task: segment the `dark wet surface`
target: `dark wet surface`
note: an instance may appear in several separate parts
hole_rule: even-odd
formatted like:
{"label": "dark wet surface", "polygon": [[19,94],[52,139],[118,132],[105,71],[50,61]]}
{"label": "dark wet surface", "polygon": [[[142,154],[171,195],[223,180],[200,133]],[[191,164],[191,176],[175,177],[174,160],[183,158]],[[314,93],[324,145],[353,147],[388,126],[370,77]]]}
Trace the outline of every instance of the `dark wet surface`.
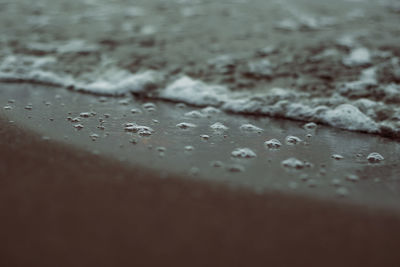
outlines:
{"label": "dark wet surface", "polygon": [[[119,160],[128,164],[154,169],[162,179],[179,173],[188,179],[216,181],[235,187],[246,187],[258,193],[276,191],[352,202],[373,206],[380,206],[398,209],[400,184],[398,178],[400,154],[400,143],[377,136],[344,131],[318,125],[314,130],[304,129],[304,123],[259,117],[220,113],[201,118],[192,118],[184,115],[188,112],[202,109],[173,103],[153,102],[155,109],[149,111],[149,101],[130,98],[115,98],[107,99],[54,88],[48,88],[28,85],[20,86],[1,86],[2,109],[0,114],[15,125],[36,133],[43,137],[43,142],[61,142],[97,154]],[[154,133],[148,136],[125,131],[125,124],[130,122],[153,128]],[[252,158],[242,158],[232,157],[231,152],[238,148],[250,148],[257,156]],[[293,157],[305,164],[301,169],[282,166],[282,161]],[[372,164],[367,161],[367,156],[374,151],[383,155],[384,161]],[[283,145],[278,149],[268,149],[263,142],[274,138],[278,139]],[[239,126],[250,123],[264,130],[260,133],[243,131]],[[220,122],[230,129],[223,132],[214,131],[210,126],[216,122]],[[303,141],[298,144],[290,145],[285,142],[286,136],[297,136]],[[181,129],[175,125],[183,122],[195,124],[194,128]],[[333,154],[344,156],[341,160],[332,159]],[[80,124],[84,127],[79,130],[73,126]],[[356,179],[347,178],[350,175],[357,175]],[[132,109],[140,110],[140,113],[132,113]],[[201,135],[209,135],[208,139],[201,138]],[[91,113],[87,119],[83,112]],[[12,108],[5,111],[4,106]]]}

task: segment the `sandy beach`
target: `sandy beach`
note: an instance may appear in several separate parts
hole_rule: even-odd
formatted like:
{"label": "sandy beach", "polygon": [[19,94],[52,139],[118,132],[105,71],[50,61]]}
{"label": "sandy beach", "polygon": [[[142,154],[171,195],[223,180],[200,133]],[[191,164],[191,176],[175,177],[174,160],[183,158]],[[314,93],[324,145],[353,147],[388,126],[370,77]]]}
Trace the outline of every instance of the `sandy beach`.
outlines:
{"label": "sandy beach", "polygon": [[0,232],[2,237],[1,260],[3,266],[120,266],[128,265],[141,266],[246,266],[250,265],[297,266],[395,266],[400,259],[397,250],[400,241],[399,214],[391,210],[377,209],[354,205],[346,205],[280,193],[257,195],[248,190],[229,190],[222,186],[175,177],[160,179],[158,174],[140,167],[129,166],[57,143],[45,142],[38,136],[2,121],[1,162],[1,208],[2,220]]}
{"label": "sandy beach", "polygon": [[364,266],[399,266],[400,224],[400,99],[399,6],[393,1],[340,1],[335,3],[310,0],[294,1],[233,0],[229,1],[117,1],[89,0],[72,2],[42,0],[37,2],[0,0],[0,238],[0,266]]}

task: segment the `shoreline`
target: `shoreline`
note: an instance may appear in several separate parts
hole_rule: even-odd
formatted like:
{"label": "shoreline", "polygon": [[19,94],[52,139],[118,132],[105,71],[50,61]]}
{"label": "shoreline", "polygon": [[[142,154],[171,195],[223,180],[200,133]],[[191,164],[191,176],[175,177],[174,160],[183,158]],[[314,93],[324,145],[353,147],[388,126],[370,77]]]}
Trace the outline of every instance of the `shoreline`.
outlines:
{"label": "shoreline", "polygon": [[2,198],[0,211],[6,220],[2,222],[1,235],[5,241],[1,261],[7,266],[31,265],[84,266],[90,265],[103,266],[131,264],[158,265],[165,263],[180,265],[203,266],[207,264],[215,266],[250,265],[263,263],[278,266],[296,265],[301,266],[308,264],[330,266],[393,266],[399,259],[397,249],[400,243],[399,214],[378,209],[360,207],[276,193],[257,195],[244,190],[231,190],[214,184],[175,178],[161,179],[150,172],[115,162],[52,142],[46,142],[14,126],[2,127],[1,158],[3,175],[0,198]]}

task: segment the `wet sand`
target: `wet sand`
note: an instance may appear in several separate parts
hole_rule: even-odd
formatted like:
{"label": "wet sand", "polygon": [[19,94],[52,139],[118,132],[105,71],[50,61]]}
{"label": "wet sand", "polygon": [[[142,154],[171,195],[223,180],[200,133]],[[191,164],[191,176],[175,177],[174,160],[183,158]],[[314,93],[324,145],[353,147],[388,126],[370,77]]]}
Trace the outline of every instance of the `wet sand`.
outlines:
{"label": "wet sand", "polygon": [[[367,177],[357,183],[343,181],[352,191],[346,198],[339,198],[329,183],[335,172],[333,166],[327,166],[326,176],[314,177],[318,183],[315,188],[296,180],[301,173],[288,172],[276,161],[278,169],[264,175],[266,181],[257,183],[258,161],[247,163],[245,172],[237,174],[222,170],[216,173],[208,169],[193,176],[190,170],[192,166],[207,166],[214,158],[204,152],[220,157],[223,162],[238,162],[229,157],[230,148],[214,136],[206,142],[200,140],[198,132],[207,128],[211,119],[205,119],[206,127],[176,135],[157,132],[150,138],[136,137],[138,142],[135,146],[128,141],[134,136],[123,131],[123,122],[132,120],[130,109],[132,105],[140,105],[140,100],[131,100],[129,107],[111,102],[100,103],[98,98],[60,90],[27,86],[2,86],[2,99],[9,99],[14,95],[13,110],[2,111],[0,152],[1,161],[0,211],[3,218],[0,231],[3,240],[1,261],[3,266],[122,266],[126,265],[145,266],[247,266],[260,265],[285,266],[395,266],[400,259],[397,252],[400,242],[400,216],[396,203],[397,193],[390,194],[395,174],[376,186],[367,185],[374,182]],[[278,128],[281,133],[277,135],[275,121],[268,121],[269,128],[262,136],[249,138],[246,134],[233,134],[229,138],[250,145],[270,135],[281,138],[294,129],[304,131],[297,122],[287,122],[289,126]],[[109,142],[103,134],[94,142],[89,136],[101,115],[108,107],[112,107],[115,120],[107,119],[106,130],[110,132]],[[84,121],[85,128],[78,132],[67,119],[68,114],[63,107],[76,113],[95,109],[98,115]],[[140,115],[140,119],[159,118],[161,124],[172,124],[166,131],[177,129],[174,119],[169,121],[162,104],[157,103],[158,110]],[[192,154],[174,153],[174,148],[182,151],[185,144],[177,145],[181,140],[190,140],[195,148]],[[374,136],[338,131],[327,127],[328,132],[360,139],[364,136],[373,141]],[[367,164],[346,161],[348,165],[362,169],[367,173],[373,173],[375,169]],[[281,153],[288,155],[302,155],[302,149],[288,150],[283,149]],[[160,145],[166,146],[166,155],[160,158],[155,148]],[[293,180],[301,184],[297,189],[289,188],[286,183]],[[310,144],[314,153],[321,153],[321,146]],[[182,109],[170,104],[166,110],[178,112]],[[207,146],[213,142],[218,146],[214,151]],[[246,117],[245,120],[261,125],[259,121]],[[25,101],[32,103],[32,109],[27,111]],[[321,129],[321,135],[315,134],[316,140],[325,134]],[[275,187],[276,181],[280,181],[281,186]],[[226,115],[220,114],[216,119],[221,119]],[[187,158],[189,162],[183,161],[181,157]]]}
{"label": "wet sand", "polygon": [[[128,94],[124,97],[103,97],[50,86],[55,77],[44,75],[44,79],[18,79],[19,75],[37,69],[90,80],[126,71],[132,74],[149,70],[159,71],[166,75],[165,85],[184,75],[212,84],[226,85],[234,91],[260,93],[275,87],[294,88],[315,97],[329,97],[341,82],[356,81],[366,66],[344,67],[342,58],[359,46],[369,48],[373,56],[372,65],[379,64],[379,83],[399,83],[398,73],[384,65],[398,57],[398,12],[387,3],[371,1],[346,1],[326,3],[312,0],[293,1],[135,1],[134,5],[123,0],[113,1],[94,0],[71,2],[42,0],[37,2],[0,0],[0,63],[2,69],[0,88],[0,215],[0,266],[360,266],[398,266],[400,238],[400,191],[399,182],[400,142],[380,136],[346,131],[320,125],[312,130],[304,128],[304,122],[221,112],[207,114],[199,107],[162,101],[150,93],[151,99]],[[265,59],[278,64],[271,77],[261,69],[249,74],[249,65]],[[148,137],[124,130],[128,121],[152,128],[154,132]],[[398,106],[394,97],[376,119],[393,122],[391,108]],[[250,158],[234,158],[231,153],[237,148],[250,148],[257,156]],[[302,168],[285,168],[281,162],[293,157],[300,160]],[[379,152],[386,158],[376,165],[367,161],[370,152]],[[283,145],[278,149],[268,149],[263,142],[276,137]],[[248,123],[263,128],[260,132],[243,131],[239,127]],[[227,131],[215,131],[209,127],[218,121],[228,127]],[[303,139],[299,144],[291,145],[284,141],[290,135]],[[195,128],[181,129],[175,125],[183,122],[195,124]],[[332,159],[333,154],[344,156],[341,160]],[[386,136],[397,136],[388,130]]]}
{"label": "wet sand", "polygon": [[257,195],[246,190],[231,191],[222,186],[175,177],[160,179],[157,174],[146,169],[126,165],[54,142],[43,142],[39,136],[29,133],[2,121],[1,134],[1,161],[0,211],[2,215],[0,234],[2,238],[1,259],[2,266],[172,266],[248,266],[261,265],[286,266],[396,266],[400,259],[397,252],[400,244],[399,213],[363,207],[338,204],[285,194],[274,193]]}

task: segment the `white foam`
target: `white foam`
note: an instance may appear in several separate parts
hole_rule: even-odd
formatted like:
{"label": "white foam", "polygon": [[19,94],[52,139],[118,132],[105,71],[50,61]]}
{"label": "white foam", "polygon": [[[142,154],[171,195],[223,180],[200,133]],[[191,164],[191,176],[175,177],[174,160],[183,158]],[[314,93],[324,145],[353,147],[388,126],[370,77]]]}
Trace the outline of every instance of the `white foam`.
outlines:
{"label": "white foam", "polygon": [[343,104],[332,110],[328,110],[323,114],[321,116],[321,120],[329,125],[339,128],[351,130],[354,130],[370,132],[376,132],[378,129],[377,123],[367,116],[354,106],[349,104]]}
{"label": "white foam", "polygon": [[218,106],[227,100],[229,94],[229,90],[225,87],[219,86],[208,85],[200,81],[192,79],[189,77],[185,76],[178,79],[163,90],[161,91],[160,96],[161,98],[178,102],[178,101],[182,101],[191,104],[201,106],[211,105]]}
{"label": "white foam", "polygon": [[133,74],[123,71],[119,70],[115,70],[108,73],[103,79],[92,82],[86,83],[76,83],[76,90],[81,91],[89,92],[97,94],[106,95],[124,95],[130,92],[133,93],[142,93],[150,90],[155,88],[159,84],[162,79],[162,74],[152,71],[146,71],[141,73]]}
{"label": "white foam", "polygon": [[347,66],[359,66],[363,65],[368,64],[371,62],[371,55],[368,49],[363,47],[359,47],[352,50],[350,54],[347,57],[343,58],[343,64]]}

